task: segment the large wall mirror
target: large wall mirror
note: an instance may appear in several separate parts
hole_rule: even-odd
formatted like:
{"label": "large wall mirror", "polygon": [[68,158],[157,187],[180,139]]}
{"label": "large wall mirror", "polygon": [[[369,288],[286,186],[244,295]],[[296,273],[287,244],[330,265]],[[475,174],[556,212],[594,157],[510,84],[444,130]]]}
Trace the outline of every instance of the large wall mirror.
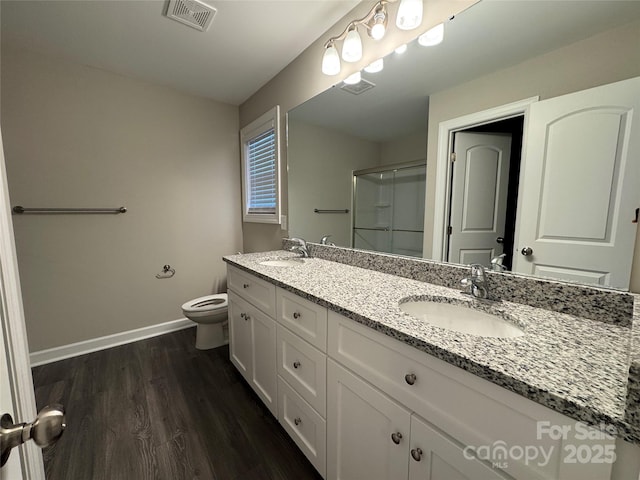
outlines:
{"label": "large wall mirror", "polygon": [[[640,2],[615,1],[481,1],[446,23],[444,42],[434,47],[424,47],[413,41],[404,53],[386,55],[382,72],[362,72],[362,81],[354,86],[341,83],[288,112],[289,234],[317,242],[327,234],[336,245],[409,255],[466,264],[477,263],[522,273],[628,290],[637,227],[633,214],[640,205],[640,71],[637,54],[630,60],[627,52],[637,50],[640,33]],[[591,51],[599,64],[591,64]]]}

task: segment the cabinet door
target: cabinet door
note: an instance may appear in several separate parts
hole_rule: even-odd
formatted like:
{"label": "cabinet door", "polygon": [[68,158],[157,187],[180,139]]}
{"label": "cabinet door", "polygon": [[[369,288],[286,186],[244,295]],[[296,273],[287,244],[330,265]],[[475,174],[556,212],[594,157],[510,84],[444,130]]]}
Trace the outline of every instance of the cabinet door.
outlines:
{"label": "cabinet door", "polygon": [[229,290],[229,318],[230,360],[236,367],[273,414],[277,417],[276,328],[276,322],[258,309],[233,292]]}
{"label": "cabinet door", "polygon": [[344,369],[332,360],[328,360],[327,431],[327,478],[338,480],[397,480],[406,479],[408,475],[408,454],[410,427],[410,412],[382,393],[358,377]]}
{"label": "cabinet door", "polygon": [[246,317],[246,302],[244,302],[232,292],[228,291],[228,298],[229,343],[230,353],[230,360],[249,383],[251,380],[252,352],[251,343],[251,325],[249,321]]}
{"label": "cabinet door", "polygon": [[251,325],[252,371],[250,383],[256,392],[271,411],[273,415],[277,417],[277,379],[276,348],[276,322],[257,309],[253,309],[249,314],[249,321]]}
{"label": "cabinet door", "polygon": [[511,478],[490,467],[478,460],[464,455],[464,449],[450,438],[418,418],[413,414],[411,420],[410,463],[409,468],[409,480],[493,480]]}

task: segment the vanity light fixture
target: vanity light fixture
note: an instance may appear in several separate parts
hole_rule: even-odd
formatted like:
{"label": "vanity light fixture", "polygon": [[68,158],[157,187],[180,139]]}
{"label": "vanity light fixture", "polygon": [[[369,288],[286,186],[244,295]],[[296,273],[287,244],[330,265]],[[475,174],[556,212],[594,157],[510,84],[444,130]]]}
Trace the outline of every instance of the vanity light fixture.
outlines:
{"label": "vanity light fixture", "polygon": [[359,61],[362,57],[362,41],[360,36],[355,26],[349,29],[344,41],[342,52],[342,59],[347,62],[355,62]]}
{"label": "vanity light fixture", "polygon": [[381,59],[376,60],[363,69],[365,70],[363,71],[370,73],[376,73],[382,71],[384,67],[384,62],[383,58],[379,58]]}
{"label": "vanity light fixture", "polygon": [[364,26],[369,36],[377,41],[383,38],[386,32],[388,20],[388,15],[386,5],[400,1],[396,23],[399,29],[408,30],[419,27],[422,21],[423,0],[379,0],[364,17],[350,22],[340,35],[330,38],[324,45],[325,49],[322,62],[322,72],[327,75],[337,75],[340,71],[340,58],[337,54],[336,42],[342,41],[342,59],[347,62],[358,62],[362,57],[362,40],[358,31],[359,26]]}
{"label": "vanity light fixture", "polygon": [[354,85],[360,83],[361,79],[361,72],[359,71],[357,72],[352,74],[343,80],[343,84],[344,83],[348,85]]}
{"label": "vanity light fixture", "polygon": [[402,30],[411,30],[418,27],[422,23],[423,7],[423,0],[401,0],[398,10],[396,21],[396,26]]}
{"label": "vanity light fixture", "polygon": [[332,43],[326,47],[322,62],[322,72],[327,75],[337,75],[340,71],[340,57],[336,48],[334,44]]}
{"label": "vanity light fixture", "polygon": [[423,46],[434,46],[439,44],[443,41],[444,35],[444,23],[440,23],[427,31],[423,34],[418,37],[418,43]]}

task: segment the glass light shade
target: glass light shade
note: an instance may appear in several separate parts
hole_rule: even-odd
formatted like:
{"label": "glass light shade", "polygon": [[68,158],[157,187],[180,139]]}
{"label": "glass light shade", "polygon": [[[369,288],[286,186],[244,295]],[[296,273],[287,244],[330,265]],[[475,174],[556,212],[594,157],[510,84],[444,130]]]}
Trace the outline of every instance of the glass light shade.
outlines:
{"label": "glass light shade", "polygon": [[423,34],[418,38],[418,43],[423,46],[434,46],[439,44],[443,41],[444,35],[444,23],[440,23]]}
{"label": "glass light shade", "polygon": [[407,48],[407,44],[403,44],[395,49],[395,53],[399,55],[400,55],[406,52],[408,47]]}
{"label": "glass light shade", "polygon": [[355,62],[359,61],[362,57],[362,43],[361,38],[359,34],[355,28],[348,32],[343,44],[342,55],[342,59],[347,62]]}
{"label": "glass light shade", "polygon": [[376,60],[366,67],[364,69],[366,72],[371,73],[376,73],[382,71],[384,67],[384,63],[383,58],[379,58],[381,59]]}
{"label": "glass light shade", "polygon": [[397,13],[396,24],[399,29],[406,30],[410,30],[418,27],[422,23],[423,9],[423,0],[401,0]]}
{"label": "glass light shade", "polygon": [[322,61],[322,70],[323,74],[332,76],[337,75],[340,71],[340,58],[336,48],[333,44],[328,47],[325,50]]}
{"label": "glass light shade", "polygon": [[342,81],[346,84],[351,85],[359,83],[361,80],[361,72],[357,71],[359,72],[353,73],[355,74],[350,75]]}

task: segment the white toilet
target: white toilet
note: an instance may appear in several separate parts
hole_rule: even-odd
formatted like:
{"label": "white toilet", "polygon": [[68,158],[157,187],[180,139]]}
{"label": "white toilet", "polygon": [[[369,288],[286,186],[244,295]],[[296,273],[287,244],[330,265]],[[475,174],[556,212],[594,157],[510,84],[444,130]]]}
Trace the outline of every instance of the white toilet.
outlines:
{"label": "white toilet", "polygon": [[204,350],[218,347],[228,343],[224,333],[224,325],[227,321],[228,303],[227,293],[210,295],[197,298],[183,304],[182,309],[184,315],[197,324],[196,349]]}

